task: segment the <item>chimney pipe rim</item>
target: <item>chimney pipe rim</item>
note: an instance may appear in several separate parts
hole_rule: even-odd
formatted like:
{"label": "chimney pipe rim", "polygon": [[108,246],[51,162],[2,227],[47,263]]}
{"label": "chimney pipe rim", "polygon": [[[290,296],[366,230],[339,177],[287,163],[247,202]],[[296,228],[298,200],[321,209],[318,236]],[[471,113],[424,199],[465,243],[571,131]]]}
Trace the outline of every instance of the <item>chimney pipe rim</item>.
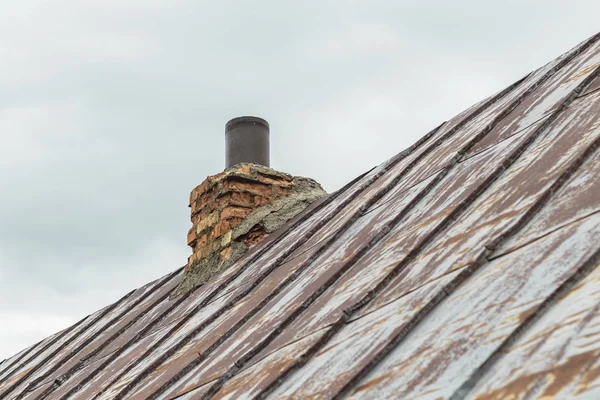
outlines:
{"label": "chimney pipe rim", "polygon": [[268,132],[270,128],[269,123],[264,119],[259,117],[251,116],[240,116],[242,117],[237,117],[230,120],[226,123],[225,129],[226,133],[231,130],[238,125],[246,123],[253,123],[262,125],[266,127]]}

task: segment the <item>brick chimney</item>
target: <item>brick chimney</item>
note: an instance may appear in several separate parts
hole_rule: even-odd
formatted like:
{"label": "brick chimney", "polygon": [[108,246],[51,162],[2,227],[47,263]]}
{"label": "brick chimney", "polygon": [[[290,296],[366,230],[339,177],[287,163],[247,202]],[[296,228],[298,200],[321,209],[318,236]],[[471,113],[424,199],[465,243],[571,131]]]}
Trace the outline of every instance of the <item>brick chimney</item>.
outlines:
{"label": "brick chimney", "polygon": [[[232,120],[226,124],[227,151],[226,156],[226,170],[218,174],[208,177],[198,186],[191,191],[190,200],[192,228],[188,231],[187,242],[192,249],[182,282],[177,290],[177,294],[182,294],[207,281],[213,276],[220,273],[268,234],[276,230],[326,193],[316,181],[308,178],[291,176],[257,163],[269,161],[268,146],[269,125],[266,121],[255,117],[241,117]],[[234,157],[236,164],[230,166]],[[265,127],[267,135],[265,143]]]}

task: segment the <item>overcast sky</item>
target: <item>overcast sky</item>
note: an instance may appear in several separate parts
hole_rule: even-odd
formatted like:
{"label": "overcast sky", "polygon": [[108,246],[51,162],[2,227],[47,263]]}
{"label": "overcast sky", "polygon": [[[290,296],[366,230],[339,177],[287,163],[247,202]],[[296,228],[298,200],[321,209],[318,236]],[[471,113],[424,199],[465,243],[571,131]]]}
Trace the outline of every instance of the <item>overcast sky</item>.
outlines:
{"label": "overcast sky", "polygon": [[310,1],[62,0],[21,0],[0,2],[0,360],[95,311],[134,288],[184,265],[191,250],[185,244],[189,221],[188,197],[190,190],[208,176],[224,169],[224,123],[232,117],[250,114],[266,118],[271,123],[271,166],[288,173],[313,177],[331,192],[362,172],[396,154],[437,125],[481,99],[501,89],[599,31],[600,2],[596,0],[483,1],[321,0]]}

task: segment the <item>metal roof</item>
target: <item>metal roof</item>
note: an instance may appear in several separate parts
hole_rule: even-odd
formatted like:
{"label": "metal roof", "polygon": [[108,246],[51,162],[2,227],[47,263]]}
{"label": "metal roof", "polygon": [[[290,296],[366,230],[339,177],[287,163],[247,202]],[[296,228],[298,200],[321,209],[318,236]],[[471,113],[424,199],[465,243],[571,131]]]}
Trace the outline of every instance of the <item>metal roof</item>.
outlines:
{"label": "metal roof", "polygon": [[232,267],[185,297],[169,297],[184,272],[180,270],[131,292],[116,303],[0,363],[0,399],[54,399],[361,398],[600,398],[600,262],[600,33],[501,92],[477,104],[430,132],[416,144],[324,199],[250,251]]}

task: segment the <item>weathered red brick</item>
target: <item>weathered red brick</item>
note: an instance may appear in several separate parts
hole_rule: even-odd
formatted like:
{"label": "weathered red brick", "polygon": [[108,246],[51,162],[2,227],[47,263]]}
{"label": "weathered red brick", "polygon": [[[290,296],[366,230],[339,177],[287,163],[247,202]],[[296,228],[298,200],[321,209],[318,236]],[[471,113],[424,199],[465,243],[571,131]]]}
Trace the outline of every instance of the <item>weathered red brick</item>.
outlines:
{"label": "weathered red brick", "polygon": [[234,179],[227,179],[222,182],[222,187],[224,191],[230,190],[239,191],[246,191],[255,194],[263,195],[272,193],[271,185],[265,184],[259,182],[246,180],[241,180],[238,178]]}
{"label": "weathered red brick", "polygon": [[232,217],[245,218],[252,210],[252,208],[247,207],[243,207],[232,205],[225,207],[220,213],[220,219],[224,219]]}
{"label": "weathered red brick", "polygon": [[193,247],[195,243],[196,239],[196,230],[194,226],[192,226],[192,228],[188,231],[187,238],[187,244]]}
{"label": "weathered red brick", "polygon": [[210,237],[211,240],[215,239],[219,237],[225,233],[231,230],[241,222],[244,219],[242,218],[233,217],[233,218],[224,219],[215,225],[211,232]]}
{"label": "weathered red brick", "polygon": [[[251,164],[245,164],[206,178],[202,183],[192,190],[190,197],[192,228],[188,233],[187,242],[193,249],[193,254],[188,260],[188,265],[199,262],[212,254],[217,253],[222,259],[226,259],[231,253],[231,242],[232,230],[237,226],[256,208],[271,202],[290,193],[294,184],[294,178],[290,175]],[[236,239],[248,245],[252,245],[261,239],[266,234],[260,228],[247,233],[244,238]]]}

